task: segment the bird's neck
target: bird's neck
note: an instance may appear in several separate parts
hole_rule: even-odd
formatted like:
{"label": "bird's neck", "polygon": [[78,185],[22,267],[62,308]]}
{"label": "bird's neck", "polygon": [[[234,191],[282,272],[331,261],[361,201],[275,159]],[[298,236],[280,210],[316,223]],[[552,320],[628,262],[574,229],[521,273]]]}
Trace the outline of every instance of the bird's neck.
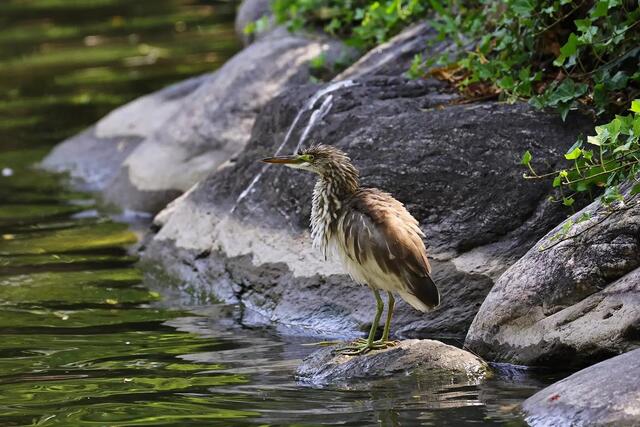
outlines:
{"label": "bird's neck", "polygon": [[329,242],[341,213],[341,209],[345,201],[355,193],[359,188],[358,173],[355,168],[351,167],[349,169],[321,174],[316,182],[314,189],[311,218],[311,225],[313,242],[315,247],[319,247],[323,252],[326,258]]}

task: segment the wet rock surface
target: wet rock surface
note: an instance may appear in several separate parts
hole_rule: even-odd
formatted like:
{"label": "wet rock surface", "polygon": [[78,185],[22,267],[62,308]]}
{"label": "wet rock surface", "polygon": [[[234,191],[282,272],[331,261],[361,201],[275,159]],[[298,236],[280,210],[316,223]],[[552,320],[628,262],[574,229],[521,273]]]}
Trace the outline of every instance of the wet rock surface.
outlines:
{"label": "wet rock surface", "polygon": [[568,236],[560,236],[562,224],[550,232],[521,259],[502,275],[484,302],[467,335],[466,346],[489,360],[529,365],[572,366],[580,367],[640,346],[640,205],[637,198],[627,195],[629,201],[625,206],[609,210],[596,201],[573,217],[574,221],[587,211],[591,216],[590,220],[573,226]]}
{"label": "wet rock surface", "polygon": [[582,370],[538,392],[523,403],[523,410],[527,416],[526,420],[532,426],[636,426],[640,425],[640,353],[640,349],[607,360]]}
{"label": "wet rock surface", "polygon": [[489,374],[490,370],[487,364],[473,354],[435,340],[420,340],[414,339],[399,342],[396,346],[382,350],[378,350],[357,356],[351,356],[338,354],[333,347],[324,348],[313,353],[306,357],[296,371],[296,380],[317,384],[338,383],[357,378],[368,378],[381,377],[411,372],[419,372],[432,371],[437,374],[450,375],[461,375],[473,380],[482,380]]}
{"label": "wet rock surface", "polygon": [[186,81],[134,101],[110,113],[93,128],[60,144],[42,163],[45,168],[58,171],[69,171],[71,175],[89,183],[96,190],[104,191],[107,199],[123,207],[140,211],[157,212],[175,197],[218,168],[243,149],[249,138],[256,116],[266,103],[288,86],[303,84],[310,80],[308,62],[323,52],[329,61],[345,53],[342,43],[320,36],[299,36],[280,28],[270,32],[229,60],[216,72]]}
{"label": "wet rock surface", "polygon": [[[435,311],[422,315],[401,302],[394,319],[395,332],[402,337],[439,336],[464,336],[482,301],[499,275],[563,217],[565,212],[547,203],[549,185],[523,180],[519,160],[524,150],[531,149],[551,168],[581,132],[589,128],[588,120],[571,115],[565,125],[555,115],[535,111],[525,104],[486,103],[459,106],[441,83],[433,81],[410,81],[403,78],[371,77],[361,79],[318,100],[316,109],[331,96],[329,113],[308,131],[308,139],[303,143],[322,142],[334,144],[347,152],[361,172],[363,185],[384,188],[403,202],[421,224],[433,262],[434,278],[441,288],[443,304]],[[337,264],[323,260],[311,246],[307,233],[314,176],[285,168],[265,167],[256,160],[279,152],[294,152],[313,112],[304,110],[294,130],[290,125],[319,87],[309,86],[287,91],[264,108],[253,130],[251,141],[230,167],[209,176],[159,216],[156,222],[160,230],[147,247],[146,259],[158,262],[197,289],[212,289],[216,296],[227,301],[239,301],[273,321],[321,332],[348,335],[367,330],[375,306],[369,290],[352,283]]]}

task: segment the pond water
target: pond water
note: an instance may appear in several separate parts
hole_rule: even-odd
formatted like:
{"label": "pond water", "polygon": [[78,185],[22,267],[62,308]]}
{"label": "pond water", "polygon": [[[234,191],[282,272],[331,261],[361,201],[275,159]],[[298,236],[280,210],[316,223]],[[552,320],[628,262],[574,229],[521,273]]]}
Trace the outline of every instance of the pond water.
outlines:
{"label": "pond water", "polygon": [[115,107],[141,95],[193,75],[215,69],[239,48],[231,28],[236,2],[193,0],[3,0],[0,4],[0,426],[92,425],[96,426],[189,425],[522,425],[516,405],[553,378],[525,374],[520,371],[504,372],[479,385],[462,378],[404,375],[386,380],[320,388],[295,383],[292,370],[311,349],[301,345],[305,338],[279,333],[275,329],[243,326],[239,307],[217,304],[200,307],[175,307],[170,299],[145,287],[135,259],[126,250],[138,237],[134,231],[146,225],[103,206],[91,195],[69,189],[63,178],[32,168],[54,144],[88,126]]}

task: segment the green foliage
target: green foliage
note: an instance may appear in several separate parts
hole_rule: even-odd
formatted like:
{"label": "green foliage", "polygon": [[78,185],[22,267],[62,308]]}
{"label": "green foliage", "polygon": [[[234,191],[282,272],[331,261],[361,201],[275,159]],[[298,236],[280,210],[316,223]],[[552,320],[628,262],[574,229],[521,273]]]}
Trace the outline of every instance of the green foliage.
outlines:
{"label": "green foliage", "polygon": [[549,178],[553,177],[553,186],[559,189],[562,202],[567,206],[572,206],[578,193],[591,193],[602,188],[606,189],[600,199],[607,207],[617,202],[623,202],[624,198],[620,192],[619,185],[630,180],[637,182],[630,192],[634,195],[640,192],[640,186],[637,181],[636,177],[640,171],[640,100],[634,100],[631,104],[631,114],[623,115],[618,115],[608,123],[595,128],[595,135],[579,140],[568,151],[564,157],[573,163],[570,168],[543,175],[537,174],[531,165],[532,157],[530,153],[526,152],[521,163],[527,165],[531,173],[524,178],[532,179]]}
{"label": "green foliage", "polygon": [[352,45],[359,48],[366,48],[385,41],[399,31],[409,23],[425,16],[428,9],[422,0],[383,0],[379,1],[365,0],[272,0],[272,8],[277,22],[286,24],[291,31],[299,30],[303,28],[321,28],[326,32],[346,39]]}
{"label": "green foliage", "polygon": [[259,34],[267,30],[271,25],[269,17],[265,15],[255,21],[251,22],[244,27],[243,32],[247,35]]}
{"label": "green foliage", "polygon": [[[411,77],[420,77],[428,68],[435,76],[451,81],[471,98],[497,96],[508,101],[527,99],[538,108],[550,107],[556,109],[564,119],[569,111],[581,107],[587,107],[596,115],[608,112],[619,112],[633,99],[640,95],[640,4],[634,0],[505,0],[287,0],[271,0],[277,23],[285,23],[290,29],[317,28],[346,39],[353,45],[364,48],[383,42],[409,24],[430,14],[431,25],[439,32],[439,40],[449,39],[458,45],[457,53],[447,52],[435,58],[416,57],[407,73]],[[440,66],[440,70],[431,68],[434,64]]]}
{"label": "green foliage", "polygon": [[573,1],[509,0],[503,2],[492,0],[469,1],[461,3],[455,0],[429,0],[436,12],[432,24],[439,30],[440,38],[453,40],[459,47],[460,54],[453,57],[444,55],[426,63],[458,68],[454,83],[464,90],[474,86],[485,85],[480,92],[498,94],[505,100],[530,99],[531,104],[539,108],[548,107],[556,108],[564,119],[569,111],[584,105],[597,115],[607,112],[618,112],[640,93],[640,73],[638,66],[640,55],[640,7],[638,1],[620,0]]}

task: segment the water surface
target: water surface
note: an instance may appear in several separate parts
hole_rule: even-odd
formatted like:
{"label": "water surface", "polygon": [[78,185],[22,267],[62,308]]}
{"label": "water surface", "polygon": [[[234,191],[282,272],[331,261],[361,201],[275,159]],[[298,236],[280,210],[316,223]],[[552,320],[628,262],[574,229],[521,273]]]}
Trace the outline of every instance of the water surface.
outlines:
{"label": "water surface", "polygon": [[205,307],[177,307],[173,300],[145,287],[135,259],[127,250],[137,239],[130,222],[141,228],[139,219],[128,217],[101,205],[93,196],[69,189],[63,178],[32,168],[55,143],[85,128],[112,109],[136,97],[188,77],[215,69],[239,48],[231,28],[236,2],[190,0],[6,0],[0,2],[0,426],[13,426],[264,425],[521,425],[516,405],[550,380],[516,371],[479,384],[466,379],[420,375],[401,375],[390,379],[321,388],[296,383],[291,375],[296,365],[311,349],[300,344],[307,339],[244,324],[240,307],[212,304]]}

